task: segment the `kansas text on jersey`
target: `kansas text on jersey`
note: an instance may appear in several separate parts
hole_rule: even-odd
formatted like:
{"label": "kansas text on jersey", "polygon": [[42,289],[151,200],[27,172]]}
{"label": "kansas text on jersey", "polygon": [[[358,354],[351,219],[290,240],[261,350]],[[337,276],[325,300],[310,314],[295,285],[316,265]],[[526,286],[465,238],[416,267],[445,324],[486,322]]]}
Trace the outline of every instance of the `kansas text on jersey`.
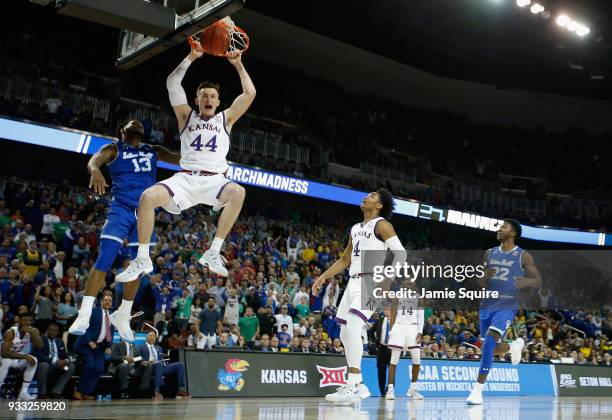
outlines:
{"label": "kansas text on jersey", "polygon": [[[351,229],[351,238],[353,251],[351,257],[351,263],[348,274],[352,277],[363,273],[362,266],[362,251],[386,251],[388,247],[382,239],[375,233],[376,224],[380,221],[385,219],[382,217],[377,217],[365,223],[356,223]],[[380,252],[367,254],[367,265],[372,267],[378,264],[383,265],[386,253]],[[370,269],[370,274],[373,272]],[[371,255],[372,259],[369,258]]]}

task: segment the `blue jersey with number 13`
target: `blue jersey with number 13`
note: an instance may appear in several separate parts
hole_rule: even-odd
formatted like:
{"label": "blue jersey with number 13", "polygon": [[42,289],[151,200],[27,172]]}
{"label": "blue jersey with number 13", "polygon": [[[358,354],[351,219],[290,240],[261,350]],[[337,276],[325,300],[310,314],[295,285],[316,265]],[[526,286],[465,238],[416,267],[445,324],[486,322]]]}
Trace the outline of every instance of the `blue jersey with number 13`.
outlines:
{"label": "blue jersey with number 13", "polygon": [[122,141],[117,141],[116,145],[118,152],[116,159],[107,165],[112,179],[112,184],[111,191],[112,201],[117,202],[133,207],[137,207],[142,192],[156,182],[157,155],[153,148],[149,145],[140,143],[139,147],[133,147]]}

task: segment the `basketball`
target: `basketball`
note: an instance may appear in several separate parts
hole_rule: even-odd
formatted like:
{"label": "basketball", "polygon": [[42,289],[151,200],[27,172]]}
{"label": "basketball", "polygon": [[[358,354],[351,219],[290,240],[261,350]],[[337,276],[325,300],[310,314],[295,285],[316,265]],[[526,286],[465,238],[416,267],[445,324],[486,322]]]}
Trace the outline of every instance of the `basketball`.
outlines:
{"label": "basketball", "polygon": [[217,56],[225,55],[229,48],[230,44],[230,38],[229,27],[221,22],[216,22],[216,23],[204,29],[201,35],[200,42],[203,49],[206,53]]}

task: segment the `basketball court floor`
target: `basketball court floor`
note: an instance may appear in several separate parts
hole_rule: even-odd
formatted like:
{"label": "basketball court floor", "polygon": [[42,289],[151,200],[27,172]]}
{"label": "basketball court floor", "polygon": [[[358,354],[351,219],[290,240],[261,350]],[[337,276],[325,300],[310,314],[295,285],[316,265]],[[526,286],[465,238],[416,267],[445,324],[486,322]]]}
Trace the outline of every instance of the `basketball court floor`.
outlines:
{"label": "basketball court floor", "polygon": [[499,397],[487,398],[483,406],[467,407],[463,398],[430,398],[420,401],[412,401],[405,397],[390,401],[380,398],[370,398],[356,405],[335,405],[318,398],[243,398],[168,400],[155,401],[149,400],[128,400],[80,402],[71,402],[68,411],[52,413],[29,412],[21,414],[4,412],[0,413],[2,418],[32,419],[37,418],[88,419],[203,419],[228,420],[238,419],[283,420],[355,420],[386,419],[418,419],[471,420],[484,419],[488,420],[559,419],[612,419],[612,394],[609,398],[599,397]]}

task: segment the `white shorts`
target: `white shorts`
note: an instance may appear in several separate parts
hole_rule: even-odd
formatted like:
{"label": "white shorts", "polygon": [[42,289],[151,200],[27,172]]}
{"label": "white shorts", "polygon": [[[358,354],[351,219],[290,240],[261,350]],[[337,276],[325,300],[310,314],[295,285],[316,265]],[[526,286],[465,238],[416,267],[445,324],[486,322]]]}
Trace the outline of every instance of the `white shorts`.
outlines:
{"label": "white shorts", "polygon": [[417,324],[409,324],[395,323],[392,328],[389,336],[389,340],[387,346],[392,349],[406,350],[411,347],[420,347],[416,340],[419,332]]}
{"label": "white shorts", "polygon": [[201,175],[193,175],[189,173],[178,172],[171,177],[158,183],[166,188],[170,194],[172,198],[171,202],[164,206],[165,211],[175,214],[180,214],[181,212],[199,204],[205,204],[210,206],[214,206],[218,204],[218,200],[225,186],[233,181],[226,178],[224,174],[219,174],[207,176]]}
{"label": "white shorts", "polygon": [[358,277],[349,280],[348,285],[337,308],[336,319],[339,324],[346,325],[349,316],[359,316],[364,322],[368,322],[374,311],[363,306],[362,302],[361,283],[362,279]]}

